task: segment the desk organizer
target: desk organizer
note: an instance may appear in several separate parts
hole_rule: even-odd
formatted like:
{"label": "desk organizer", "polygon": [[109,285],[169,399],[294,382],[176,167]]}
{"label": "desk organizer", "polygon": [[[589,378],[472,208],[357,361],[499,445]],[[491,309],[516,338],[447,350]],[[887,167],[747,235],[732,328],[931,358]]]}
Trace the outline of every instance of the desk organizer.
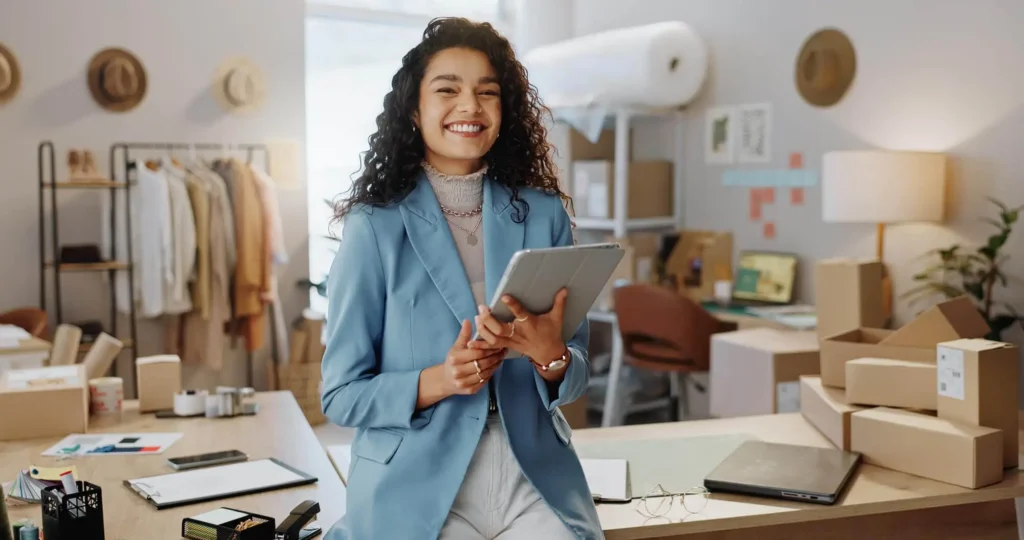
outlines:
{"label": "desk organizer", "polygon": [[47,540],[104,540],[104,529],[102,499],[102,491],[100,487],[85,481],[77,481],[79,493],[65,494],[62,484],[43,488],[41,502],[43,523],[42,527],[43,537]]}
{"label": "desk organizer", "polygon": [[[275,518],[264,516],[231,508],[223,508],[245,515],[219,524],[210,523],[189,517],[183,519],[182,524],[181,537],[190,540],[274,540],[276,529]],[[250,520],[254,520],[260,523],[241,531],[234,530],[237,525]]]}

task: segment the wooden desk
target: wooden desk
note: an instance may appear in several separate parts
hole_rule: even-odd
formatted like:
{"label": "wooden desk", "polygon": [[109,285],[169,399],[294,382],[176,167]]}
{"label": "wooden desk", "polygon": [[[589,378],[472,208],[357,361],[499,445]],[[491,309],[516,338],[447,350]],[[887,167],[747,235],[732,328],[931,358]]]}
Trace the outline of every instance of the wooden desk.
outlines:
{"label": "wooden desk", "polygon": [[[689,540],[756,538],[760,540],[800,538],[827,538],[831,540],[862,538],[1017,538],[1013,498],[1024,497],[1024,480],[1018,471],[1007,471],[1003,482],[985,488],[971,490],[862,463],[838,503],[832,506],[714,493],[701,513],[689,515],[676,500],[666,518],[648,519],[637,512],[638,500],[628,504],[600,504],[597,509],[608,540],[685,538]],[[781,443],[831,447],[831,443],[797,413],[776,415],[576,430],[572,436],[576,443],[616,439],[650,439],[738,433],[747,433],[762,440]]]}
{"label": "wooden desk", "polygon": [[[225,419],[156,419],[153,414],[139,415],[136,401],[125,402],[125,412],[120,422],[95,416],[90,423],[90,432],[181,432],[185,435],[161,455],[141,456],[91,456],[62,461],[40,455],[60,438],[0,443],[0,480],[9,481],[29,465],[46,466],[75,465],[81,478],[100,486],[103,491],[105,535],[108,540],[130,540],[180,538],[181,519],[223,506],[227,506],[283,519],[294,506],[307,499],[317,500],[322,507],[317,522],[325,531],[344,514],[346,503],[345,488],[290,392],[257,393],[255,400],[260,406],[258,415]],[[122,480],[173,472],[165,462],[166,458],[237,448],[253,459],[273,457],[318,478],[317,484],[167,509],[159,511],[122,484]],[[10,507],[11,520],[28,518],[41,525],[41,507],[37,504]]]}

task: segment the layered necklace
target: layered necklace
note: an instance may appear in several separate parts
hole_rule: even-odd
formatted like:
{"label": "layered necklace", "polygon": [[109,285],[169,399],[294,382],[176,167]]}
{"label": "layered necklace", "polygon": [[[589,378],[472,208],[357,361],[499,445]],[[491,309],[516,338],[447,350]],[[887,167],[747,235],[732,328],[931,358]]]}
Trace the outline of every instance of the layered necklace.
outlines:
{"label": "layered necklace", "polygon": [[[473,246],[477,245],[478,241],[476,234],[482,223],[482,204],[471,211],[458,211],[448,208],[444,205],[440,205],[441,210],[450,224],[467,234],[466,241],[468,245]],[[465,218],[470,218],[478,215],[475,226],[471,230],[463,227],[451,219],[452,217]]]}

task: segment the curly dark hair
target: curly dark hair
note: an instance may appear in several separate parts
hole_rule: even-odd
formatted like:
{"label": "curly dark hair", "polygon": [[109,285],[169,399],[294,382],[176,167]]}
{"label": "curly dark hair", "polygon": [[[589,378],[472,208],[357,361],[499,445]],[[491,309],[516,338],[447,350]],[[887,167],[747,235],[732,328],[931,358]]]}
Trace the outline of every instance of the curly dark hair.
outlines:
{"label": "curly dark hair", "polygon": [[499,78],[502,118],[498,138],[484,157],[491,178],[509,188],[516,222],[524,222],[529,211],[529,204],[519,196],[519,188],[534,187],[569,200],[559,187],[556,172],[541,115],[549,112],[539,99],[536,88],[529,84],[526,70],[516,58],[511,43],[487,23],[480,23],[461,18],[439,18],[431,21],[424,31],[422,41],[404,56],[401,67],[392,78],[391,89],[384,98],[383,111],[376,119],[377,131],[369,137],[369,150],[362,155],[362,167],[346,197],[335,203],[334,219],[339,221],[356,205],[382,207],[400,201],[413,191],[425,152],[423,140],[414,127],[413,118],[419,104],[420,84],[432,55],[446,49],[460,47],[476,50],[486,55]]}

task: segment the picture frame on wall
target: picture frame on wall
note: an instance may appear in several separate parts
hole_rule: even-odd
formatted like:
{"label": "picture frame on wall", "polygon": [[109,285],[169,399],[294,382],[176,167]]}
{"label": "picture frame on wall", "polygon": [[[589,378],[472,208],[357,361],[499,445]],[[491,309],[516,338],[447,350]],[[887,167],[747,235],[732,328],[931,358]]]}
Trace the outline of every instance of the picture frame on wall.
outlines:
{"label": "picture frame on wall", "polygon": [[742,105],[737,107],[735,127],[737,161],[741,163],[763,164],[772,162],[772,106],[768,103]]}
{"label": "picture frame on wall", "polygon": [[730,106],[710,107],[706,112],[705,123],[705,164],[732,164],[735,160],[735,138],[736,108]]}

